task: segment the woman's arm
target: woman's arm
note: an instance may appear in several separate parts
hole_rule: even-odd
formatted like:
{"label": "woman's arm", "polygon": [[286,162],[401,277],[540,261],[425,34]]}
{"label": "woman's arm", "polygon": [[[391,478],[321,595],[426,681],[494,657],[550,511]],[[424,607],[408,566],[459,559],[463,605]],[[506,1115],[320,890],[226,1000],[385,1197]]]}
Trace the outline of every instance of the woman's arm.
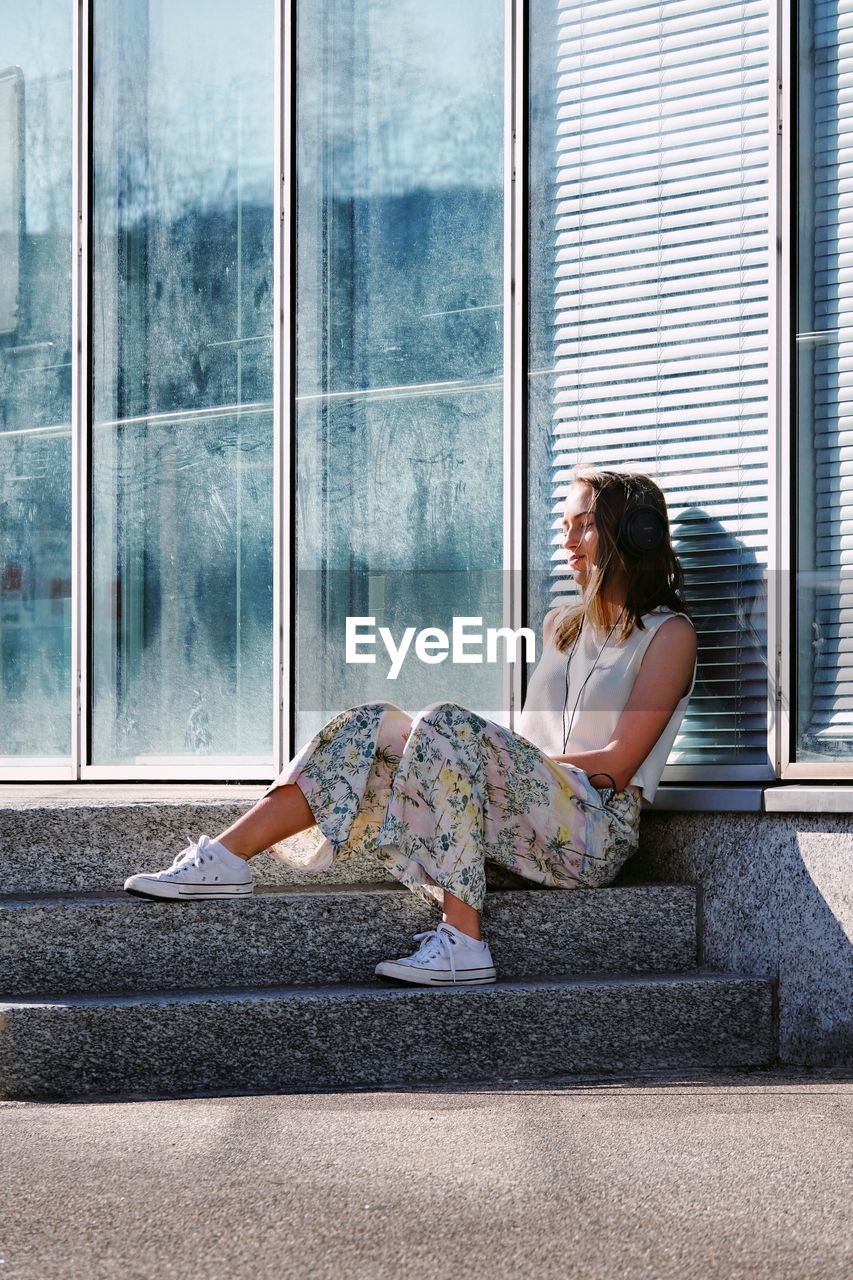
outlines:
{"label": "woman's arm", "polygon": [[[613,777],[617,790],[623,790],[655,745],[682,697],[686,695],[692,680],[697,650],[696,632],[688,618],[677,615],[660,626],[644,654],[640,669],[609,744],[599,751],[582,751],[555,756],[556,760],[573,764],[592,776],[600,769]],[[607,785],[607,780],[594,778],[594,785]]]}

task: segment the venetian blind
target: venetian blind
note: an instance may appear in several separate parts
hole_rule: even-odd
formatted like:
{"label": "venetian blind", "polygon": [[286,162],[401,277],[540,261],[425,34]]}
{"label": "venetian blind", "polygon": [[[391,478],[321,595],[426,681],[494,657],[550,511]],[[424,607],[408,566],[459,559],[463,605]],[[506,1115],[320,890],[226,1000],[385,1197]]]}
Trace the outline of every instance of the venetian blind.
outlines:
{"label": "venetian blind", "polygon": [[814,257],[811,284],[815,334],[811,342],[815,508],[813,565],[815,572],[814,622],[812,651],[814,662],[811,708],[800,744],[801,751],[849,755],[853,738],[853,596],[847,574],[853,559],[853,525],[849,514],[853,497],[853,428],[853,387],[848,373],[853,286],[847,266],[853,226],[853,197],[846,189],[844,160],[853,146],[853,0],[816,0],[814,5],[813,122],[812,138],[814,177],[812,200]]}
{"label": "venetian blind", "polygon": [[558,530],[571,467],[579,462],[652,475],[666,494],[676,551],[685,572],[687,604],[699,636],[698,681],[669,765],[767,765],[766,577],[768,537],[768,18],[766,2],[708,4],[706,0],[564,0],[556,5],[557,93],[553,478],[553,586],[556,596],[570,596]]}

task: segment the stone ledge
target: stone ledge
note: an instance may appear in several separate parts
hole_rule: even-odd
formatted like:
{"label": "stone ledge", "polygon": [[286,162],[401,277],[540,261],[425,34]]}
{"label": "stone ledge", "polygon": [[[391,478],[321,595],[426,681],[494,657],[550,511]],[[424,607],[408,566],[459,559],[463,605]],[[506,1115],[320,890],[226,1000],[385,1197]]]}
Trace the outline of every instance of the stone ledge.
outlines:
{"label": "stone ledge", "polygon": [[[171,783],[165,784],[118,782],[43,783],[0,784],[0,810],[103,808],[152,805],[199,806],[228,803],[251,805],[261,798],[265,790],[264,784]],[[643,806],[643,813],[674,812],[779,812],[853,813],[853,784],[817,784],[716,783],[707,785],[673,784],[659,786],[653,804]]]}
{"label": "stone ledge", "polygon": [[801,785],[784,784],[764,790],[764,808],[766,812],[790,813],[852,814],[853,810],[853,786],[824,784],[814,785]]}
{"label": "stone ledge", "polygon": [[176,783],[164,784],[117,782],[42,783],[0,784],[0,809],[25,809],[49,807],[63,808],[124,806],[149,803],[186,805],[215,804],[227,801],[254,803],[264,795],[265,785]]}
{"label": "stone ledge", "polygon": [[698,785],[694,784],[671,785],[659,785],[652,805],[643,804],[642,813],[650,813],[672,811],[737,812],[762,812],[763,783],[727,784]]}
{"label": "stone ledge", "polygon": [[[179,783],[165,784],[113,782],[41,783],[0,784],[0,810],[99,808],[157,805],[217,805],[225,802],[253,804],[264,795],[265,785]],[[696,811],[762,811],[763,783],[722,785],[671,784],[659,786],[654,803],[643,807],[643,812],[691,810]]]}
{"label": "stone ledge", "polygon": [[[142,902],[138,899],[0,900],[0,951],[8,959],[0,979],[3,995],[162,991],[204,984],[216,987],[265,986],[372,980],[377,961],[413,952],[412,933],[435,926],[437,908],[406,891],[369,888],[363,893],[259,894],[234,902]],[[509,891],[486,897],[484,923],[498,969],[503,978],[687,970],[696,965],[696,894],[692,886],[645,886],[594,890]]]}
{"label": "stone ledge", "polygon": [[466,1080],[539,1079],[581,1072],[671,1068],[771,1066],[776,1059],[771,983],[727,975],[685,975],[526,983],[450,989],[355,987],[180,994],[6,1002],[0,1005],[0,1097],[12,1099],[65,1098],[145,1092],[171,1096],[208,1090],[356,1088]]}

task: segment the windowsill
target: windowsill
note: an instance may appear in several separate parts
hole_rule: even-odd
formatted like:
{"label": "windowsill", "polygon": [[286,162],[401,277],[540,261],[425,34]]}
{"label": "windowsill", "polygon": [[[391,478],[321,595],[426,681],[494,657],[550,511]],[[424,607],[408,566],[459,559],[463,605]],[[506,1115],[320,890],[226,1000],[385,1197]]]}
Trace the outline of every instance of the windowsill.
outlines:
{"label": "windowsill", "polygon": [[226,804],[230,801],[255,801],[260,799],[267,784],[228,784],[181,782],[162,783],[134,782],[81,782],[46,782],[27,784],[21,783],[0,785],[0,808],[8,809],[35,807],[46,804],[59,807],[98,806],[169,803],[219,803]]}
{"label": "windowsill", "polygon": [[654,802],[651,806],[643,805],[643,812],[671,812],[684,811],[707,812],[804,813],[839,814],[853,813],[853,785],[843,784],[838,785],[766,784],[749,784],[700,786],[696,785],[662,785],[658,787]]}
{"label": "windowsill", "polygon": [[[762,783],[701,785],[685,784],[659,785],[653,805],[643,804],[642,812],[724,812],[853,814],[853,784],[766,784]],[[26,808],[45,804],[63,807],[169,803],[227,803],[231,801],[251,802],[260,799],[267,784],[166,783],[160,784],[135,782],[43,783],[0,785],[0,809]]]}
{"label": "windowsill", "polygon": [[765,788],[760,783],[699,786],[694,784],[671,785],[659,785],[653,803],[649,805],[643,804],[642,812],[690,811],[707,812],[762,812],[762,795]]}
{"label": "windowsill", "polygon": [[764,795],[764,807],[766,812],[841,814],[853,813],[853,785],[843,784],[834,785],[825,783],[812,785],[794,784],[784,784],[766,789]]}

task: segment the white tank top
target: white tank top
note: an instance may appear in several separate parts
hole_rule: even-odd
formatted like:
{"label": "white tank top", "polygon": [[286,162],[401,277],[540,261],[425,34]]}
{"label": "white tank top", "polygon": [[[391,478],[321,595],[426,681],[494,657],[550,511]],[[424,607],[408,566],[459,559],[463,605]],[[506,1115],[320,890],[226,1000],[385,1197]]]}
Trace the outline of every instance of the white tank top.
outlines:
{"label": "white tank top", "polygon": [[[566,749],[563,745],[563,709],[565,698],[565,668],[571,649],[561,652],[554,643],[553,630],[530,680],[524,705],[516,727],[518,733],[550,756],[600,750],[607,746],[631,692],[644,655],[657,629],[676,612],[662,605],[643,615],[644,631],[635,626],[625,643],[618,644],[619,629],[613,632],[602,651],[606,632],[593,635],[588,623],[584,627],[570,663],[568,703],[564,717],[567,729],[580,692]],[[695,685],[697,666],[696,662],[689,690],[680,700],[657,742],[628,784],[639,787],[646,802],[651,804]],[[606,780],[596,776],[596,784],[603,785]]]}

